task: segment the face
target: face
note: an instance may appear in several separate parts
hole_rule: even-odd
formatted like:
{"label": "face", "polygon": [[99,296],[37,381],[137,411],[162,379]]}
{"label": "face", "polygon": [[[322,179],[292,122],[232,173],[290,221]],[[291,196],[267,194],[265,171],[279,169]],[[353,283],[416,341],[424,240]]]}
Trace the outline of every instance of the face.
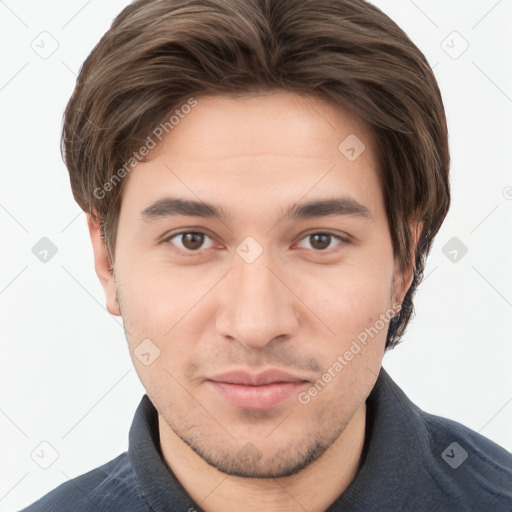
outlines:
{"label": "face", "polygon": [[395,263],[372,139],[366,126],[341,108],[323,101],[281,92],[244,98],[198,96],[196,105],[153,150],[148,161],[137,165],[129,174],[123,193],[116,243],[114,278],[105,285],[110,312],[122,315],[134,366],[165,427],[170,429],[209,464],[228,474],[249,477],[276,477],[294,474],[321,456],[338,438],[371,391],[381,366],[389,320],[408,286]]}

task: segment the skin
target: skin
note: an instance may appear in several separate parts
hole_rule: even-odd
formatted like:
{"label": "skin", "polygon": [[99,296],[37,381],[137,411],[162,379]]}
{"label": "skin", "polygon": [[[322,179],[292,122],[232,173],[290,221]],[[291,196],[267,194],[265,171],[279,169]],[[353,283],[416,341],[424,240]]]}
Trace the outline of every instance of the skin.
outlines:
{"label": "skin", "polygon": [[[155,148],[146,162],[138,164],[126,179],[119,218],[113,274],[97,222],[88,218],[97,274],[105,290],[108,312],[123,317],[133,363],[150,399],[158,410],[162,457],[192,498],[206,511],[319,511],[324,510],[346,489],[358,471],[365,437],[366,399],[374,385],[382,363],[387,325],[305,405],[294,395],[275,408],[254,410],[233,406],[206,384],[207,377],[240,368],[255,373],[271,367],[285,370],[307,381],[301,391],[308,390],[349,347],[355,338],[397,302],[401,302],[413,279],[412,269],[401,273],[393,253],[371,133],[365,124],[340,107],[314,98],[277,91],[244,98],[199,96],[197,105]],[[145,221],[140,214],[150,203],[169,195],[214,203],[232,214],[232,220],[177,216]],[[370,210],[371,218],[352,216],[328,216],[306,220],[284,220],[282,213],[296,202],[342,196],[350,197]],[[349,134],[356,134],[367,148],[355,161],[349,161],[337,148]],[[249,264],[235,250],[248,235],[254,238],[262,249],[261,256]],[[133,353],[143,339],[150,339],[161,354],[147,367]],[[168,238],[181,231],[206,233],[195,245],[182,236]],[[346,238],[345,242],[334,237],[318,242],[311,235],[325,232]]]}

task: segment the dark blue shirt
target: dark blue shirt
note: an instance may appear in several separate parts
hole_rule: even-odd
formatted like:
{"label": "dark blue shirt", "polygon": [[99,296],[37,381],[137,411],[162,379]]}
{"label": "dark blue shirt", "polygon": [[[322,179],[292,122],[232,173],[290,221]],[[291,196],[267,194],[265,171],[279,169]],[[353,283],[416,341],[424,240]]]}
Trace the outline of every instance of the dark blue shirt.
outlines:
{"label": "dark blue shirt", "polygon": [[[327,510],[357,512],[410,511],[414,512],[437,511],[512,512],[512,454],[483,436],[456,422],[426,413],[415,406],[382,367],[377,382],[367,400],[367,432],[362,464],[353,482]],[[136,411],[129,435],[129,449],[108,463],[62,484],[23,511],[26,512],[119,512],[181,512],[202,511],[201,507],[190,498],[164,461],[159,446],[158,414],[148,396],[144,395]]]}

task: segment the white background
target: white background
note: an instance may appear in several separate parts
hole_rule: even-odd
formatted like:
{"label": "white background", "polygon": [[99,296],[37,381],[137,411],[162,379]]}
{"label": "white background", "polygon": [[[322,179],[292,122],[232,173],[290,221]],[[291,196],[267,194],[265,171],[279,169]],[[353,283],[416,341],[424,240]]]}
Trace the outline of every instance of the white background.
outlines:
{"label": "white background", "polygon": [[[0,435],[1,440],[0,511],[20,509],[66,480],[105,463],[127,449],[131,419],[144,391],[131,365],[120,319],[105,310],[103,292],[95,274],[85,217],[72,198],[67,173],[59,152],[62,113],[71,94],[80,65],[127,2],[123,0],[47,0],[0,0],[0,146],[0,220],[3,249],[0,253],[0,331],[1,338]],[[424,410],[459,421],[512,451],[512,374],[511,370],[512,262],[512,141],[511,0],[379,0],[374,2],[397,22],[426,55],[438,79],[446,107],[450,131],[453,200],[451,210],[437,238],[415,302],[417,315],[408,329],[404,342],[384,358],[384,366],[409,397]],[[46,470],[39,467],[30,455],[44,440],[58,452],[58,459]],[[44,30],[58,42],[58,50],[44,60],[30,46]],[[59,250],[46,264],[35,257],[31,248],[43,237],[48,237]],[[455,236],[469,249],[455,264],[441,250]],[[470,46],[459,58],[454,58],[464,47],[464,39]],[[45,457],[51,457],[51,450],[45,445]]]}

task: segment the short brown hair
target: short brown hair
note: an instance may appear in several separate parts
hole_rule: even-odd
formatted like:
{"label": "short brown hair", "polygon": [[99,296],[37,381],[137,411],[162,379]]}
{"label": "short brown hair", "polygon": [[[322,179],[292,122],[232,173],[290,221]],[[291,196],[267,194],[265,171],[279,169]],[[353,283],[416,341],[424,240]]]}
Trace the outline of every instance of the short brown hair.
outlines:
{"label": "short brown hair", "polygon": [[[72,97],[65,111],[62,138],[62,154],[69,172],[73,194],[80,207],[99,221],[111,264],[114,260],[116,232],[124,181],[112,187],[112,179],[158,124],[163,123],[173,111],[192,97],[207,94],[225,95],[263,92],[278,89],[321,98],[344,107],[369,124],[375,136],[381,182],[395,257],[403,271],[415,265],[413,282],[406,295],[399,315],[391,320],[386,342],[387,350],[400,341],[413,312],[413,296],[423,276],[425,261],[450,205],[448,133],[442,98],[434,75],[424,55],[395,23],[378,8],[363,0],[138,0],[125,7],[82,65]],[[417,247],[413,247],[410,222],[423,224]]]}

